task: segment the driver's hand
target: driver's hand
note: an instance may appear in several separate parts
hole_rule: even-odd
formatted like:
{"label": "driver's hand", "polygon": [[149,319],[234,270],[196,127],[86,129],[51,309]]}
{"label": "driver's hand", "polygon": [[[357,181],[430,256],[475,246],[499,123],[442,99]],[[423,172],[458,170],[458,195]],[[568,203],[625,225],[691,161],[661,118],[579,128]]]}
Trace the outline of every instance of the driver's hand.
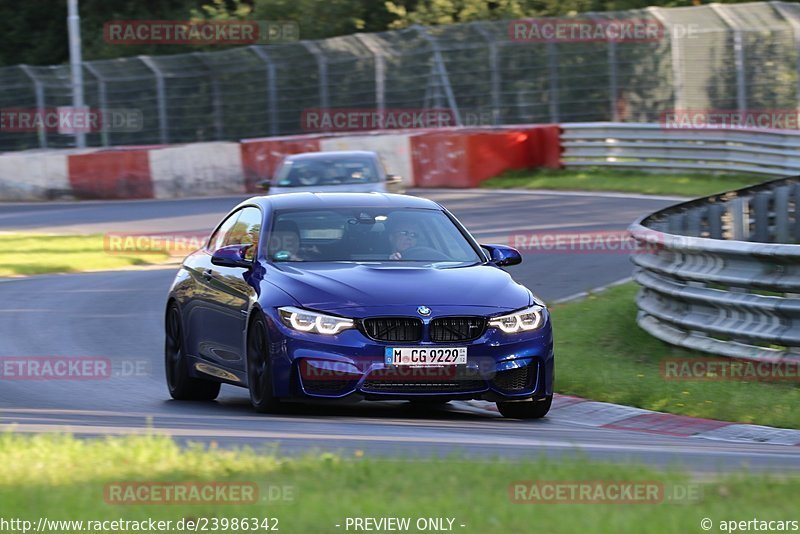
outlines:
{"label": "driver's hand", "polygon": [[402,259],[401,253],[399,252],[393,252],[389,257],[390,260],[398,260]]}

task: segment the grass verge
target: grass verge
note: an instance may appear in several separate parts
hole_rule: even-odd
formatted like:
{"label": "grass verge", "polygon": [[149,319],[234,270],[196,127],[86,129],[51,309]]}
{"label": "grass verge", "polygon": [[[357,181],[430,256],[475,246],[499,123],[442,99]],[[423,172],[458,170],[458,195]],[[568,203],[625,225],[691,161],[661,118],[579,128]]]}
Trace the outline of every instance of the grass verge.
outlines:
{"label": "grass verge", "polygon": [[712,358],[707,354],[676,348],[654,338],[638,327],[635,320],[637,310],[634,300],[638,287],[635,283],[628,283],[588,297],[582,301],[556,305],[552,309],[557,359],[557,392],[681,415],[789,428],[800,428],[800,387],[799,383],[730,380],[714,381],[691,381],[667,379],[662,376],[661,363],[665,359],[698,358]]}
{"label": "grass verge", "polygon": [[[347,459],[327,453],[290,458],[249,450],[182,448],[168,438],[149,436],[80,440],[58,435],[19,436],[8,433],[0,435],[0,499],[3,519],[20,518],[37,523],[41,516],[53,520],[171,520],[211,518],[277,518],[279,531],[290,533],[346,532],[346,517],[409,517],[413,523],[419,518],[454,518],[452,532],[643,532],[696,532],[702,518],[711,518],[717,527],[720,520],[786,520],[796,516],[796,495],[800,488],[800,479],[741,473],[701,484],[674,470],[656,471],[642,466],[599,463],[586,460],[561,460],[528,459],[515,462],[468,460],[451,457],[433,461],[374,458]],[[563,482],[610,481],[664,485],[657,495],[671,497],[636,503],[547,504],[511,503],[510,484],[524,480]],[[128,480],[139,483],[220,482],[254,483],[259,489],[254,504],[117,504],[110,501],[112,490]],[[78,531],[74,525],[60,525],[58,532]],[[39,532],[55,532],[52,526]],[[412,527],[404,532],[424,531]]]}
{"label": "grass verge", "polygon": [[677,173],[673,174],[649,173],[641,171],[612,169],[599,167],[554,170],[548,169],[512,171],[480,183],[481,187],[493,189],[542,189],[565,190],[612,191],[648,194],[679,195],[690,197],[698,197],[747,186],[767,180],[769,178],[752,175],[731,174]]}
{"label": "grass verge", "polygon": [[79,272],[93,270],[108,270],[131,266],[137,266],[164,263],[170,256],[165,253],[136,252],[120,254],[107,252],[102,234],[80,236],[64,235],[10,234],[0,234],[0,276]]}

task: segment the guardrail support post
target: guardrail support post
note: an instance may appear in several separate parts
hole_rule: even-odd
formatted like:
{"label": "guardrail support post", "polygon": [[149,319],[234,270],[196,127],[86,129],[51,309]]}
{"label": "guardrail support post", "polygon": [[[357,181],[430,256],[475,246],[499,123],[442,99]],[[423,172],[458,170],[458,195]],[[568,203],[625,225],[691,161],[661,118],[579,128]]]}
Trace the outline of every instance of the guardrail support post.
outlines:
{"label": "guardrail support post", "polygon": [[769,242],[769,202],[771,194],[769,191],[759,191],[753,200],[753,209],[755,222],[754,237],[754,241],[762,243]]}
{"label": "guardrail support post", "polygon": [[686,217],[688,234],[695,237],[700,237],[703,216],[707,211],[707,209],[697,208],[693,208],[688,212]]}
{"label": "guardrail support post", "polygon": [[716,203],[709,206],[708,211],[709,233],[709,237],[713,239],[723,239],[722,218],[725,212],[725,206],[718,203]]}
{"label": "guardrail support post", "polygon": [[800,243],[800,183],[794,185],[793,189],[794,207],[794,237],[795,243]]}
{"label": "guardrail support post", "polygon": [[775,224],[775,238],[774,242],[779,243],[789,243],[789,186],[781,186],[774,189],[774,202]]}
{"label": "guardrail support post", "polygon": [[747,200],[741,197],[733,199],[729,203],[729,209],[732,219],[732,232],[731,239],[741,241],[749,240],[749,206]]}

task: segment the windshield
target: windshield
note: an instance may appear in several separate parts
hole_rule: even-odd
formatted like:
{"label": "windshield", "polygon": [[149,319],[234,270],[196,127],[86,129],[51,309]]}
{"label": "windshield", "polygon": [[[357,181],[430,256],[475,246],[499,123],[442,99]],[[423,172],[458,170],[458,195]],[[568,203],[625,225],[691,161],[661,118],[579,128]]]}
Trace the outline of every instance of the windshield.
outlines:
{"label": "windshield", "polygon": [[284,187],[333,186],[333,185],[374,183],[380,181],[380,175],[372,158],[355,156],[346,158],[338,156],[329,158],[317,157],[305,159],[286,160],[276,174],[276,186]]}
{"label": "windshield", "polygon": [[336,261],[450,262],[478,262],[482,259],[451,219],[443,211],[426,209],[346,208],[317,210],[286,210],[275,212],[267,249],[268,258],[274,262],[315,261],[329,262]]}

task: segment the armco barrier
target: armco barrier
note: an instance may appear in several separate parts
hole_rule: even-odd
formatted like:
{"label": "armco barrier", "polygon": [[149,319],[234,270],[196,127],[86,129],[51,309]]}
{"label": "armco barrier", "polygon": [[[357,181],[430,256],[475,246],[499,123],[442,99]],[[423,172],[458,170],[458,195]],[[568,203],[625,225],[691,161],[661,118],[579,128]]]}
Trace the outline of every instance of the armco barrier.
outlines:
{"label": "armco barrier", "polygon": [[659,124],[623,123],[562,123],[563,165],[568,166],[595,166],[650,169],[657,171],[673,171],[677,169],[692,171],[721,171],[778,176],[788,176],[800,173],[800,159],[797,154],[800,147],[800,132],[796,130],[766,130],[737,128],[669,129]]}
{"label": "armco barrier", "polygon": [[637,298],[639,325],[650,334],[671,344],[729,357],[754,360],[800,360],[800,244],[800,178],[787,178],[687,202],[659,211],[634,224],[629,228],[634,238],[658,252],[631,255],[635,265],[634,278],[642,287]]}

